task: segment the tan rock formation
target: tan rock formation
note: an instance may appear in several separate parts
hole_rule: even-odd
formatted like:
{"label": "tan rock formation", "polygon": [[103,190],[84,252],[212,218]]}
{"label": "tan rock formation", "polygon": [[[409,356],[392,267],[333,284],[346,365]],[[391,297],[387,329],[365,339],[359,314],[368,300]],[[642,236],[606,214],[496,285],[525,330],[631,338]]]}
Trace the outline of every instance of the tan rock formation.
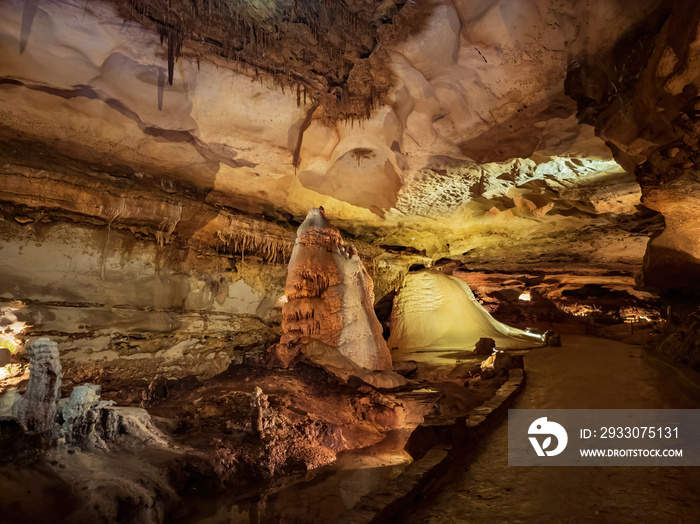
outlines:
{"label": "tan rock formation", "polygon": [[322,208],[312,208],[298,230],[296,243],[290,259],[285,295],[288,301],[283,307],[282,344],[293,344],[305,338],[317,340],[337,349],[341,354],[357,364],[369,370],[383,370],[391,367],[391,357],[382,335],[382,329],[373,310],[374,301],[373,284],[353,245],[346,248],[337,228],[333,227],[327,219]]}
{"label": "tan rock formation", "polygon": [[544,340],[539,336],[498,322],[478,303],[468,285],[459,278],[432,271],[423,271],[407,275],[403,285],[394,302],[391,321],[391,335],[388,343],[391,348],[436,350],[455,349],[474,351],[475,346],[483,336],[494,339],[497,346],[503,348],[524,348],[541,346]]}

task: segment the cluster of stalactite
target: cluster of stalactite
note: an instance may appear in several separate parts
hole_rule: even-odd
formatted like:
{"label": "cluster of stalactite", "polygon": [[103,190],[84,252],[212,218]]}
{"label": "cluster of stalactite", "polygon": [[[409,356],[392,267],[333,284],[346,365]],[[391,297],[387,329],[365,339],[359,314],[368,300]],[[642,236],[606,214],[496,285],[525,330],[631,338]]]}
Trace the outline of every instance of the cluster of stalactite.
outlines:
{"label": "cluster of stalactite", "polygon": [[[387,21],[369,7],[361,11],[352,11],[344,0],[297,0],[257,3],[239,0],[114,0],[121,6],[123,15],[157,31],[163,44],[167,45],[168,81],[172,86],[175,63],[182,51],[183,43],[190,42],[193,53],[212,52],[233,61],[255,79],[268,78],[281,87],[296,93],[297,104],[306,104],[307,100],[324,106],[328,117],[353,121],[368,118],[389,87],[387,78],[375,79],[367,67],[360,66],[351,79],[353,69],[371,55],[379,40],[377,28]],[[395,0],[394,14],[398,12],[406,2]]]}
{"label": "cluster of stalactite", "polygon": [[303,301],[293,310],[286,311],[283,315],[283,318],[288,321],[297,321],[310,319],[314,318],[314,309],[310,303],[304,303]]}
{"label": "cluster of stalactite", "polygon": [[267,234],[258,234],[253,232],[239,231],[217,231],[216,236],[216,250],[220,253],[226,253],[232,255],[240,255],[244,261],[246,256],[256,256],[270,263],[286,263],[290,256],[293,245],[289,242],[283,239]]}
{"label": "cluster of stalactite", "polygon": [[283,312],[283,321],[289,334],[292,333],[296,336],[312,336],[321,334],[321,324],[320,319],[314,318],[314,309],[311,309],[309,304],[302,304],[292,308],[286,308]]}

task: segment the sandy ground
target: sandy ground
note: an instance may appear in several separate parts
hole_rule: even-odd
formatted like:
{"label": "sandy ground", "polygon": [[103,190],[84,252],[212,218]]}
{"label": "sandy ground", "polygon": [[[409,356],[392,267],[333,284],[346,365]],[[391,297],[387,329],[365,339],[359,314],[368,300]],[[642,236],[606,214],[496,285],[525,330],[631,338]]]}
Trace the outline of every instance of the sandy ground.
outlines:
{"label": "sandy ground", "polygon": [[[508,467],[507,462],[507,423],[505,419],[482,444],[475,460],[437,494],[425,501],[408,521],[414,524],[468,522],[585,522],[608,523],[667,522],[700,522],[700,467]],[[640,348],[609,340],[579,336],[565,336],[561,348],[534,349],[524,358],[528,383],[513,408],[700,408],[700,402],[687,396],[672,376],[672,371],[651,364],[642,358]]]}

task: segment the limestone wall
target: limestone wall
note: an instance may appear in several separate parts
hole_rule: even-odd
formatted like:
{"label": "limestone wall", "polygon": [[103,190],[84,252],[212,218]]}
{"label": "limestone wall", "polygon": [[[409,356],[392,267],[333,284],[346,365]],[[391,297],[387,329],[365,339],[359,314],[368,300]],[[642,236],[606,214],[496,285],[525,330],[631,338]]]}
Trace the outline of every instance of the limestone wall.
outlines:
{"label": "limestone wall", "polygon": [[222,371],[232,362],[244,360],[247,349],[272,341],[279,336],[280,304],[276,303],[283,293],[285,265],[267,263],[250,256],[245,260],[228,255],[203,255],[173,246],[136,238],[132,233],[102,225],[78,224],[68,221],[21,224],[7,216],[0,224],[0,307],[27,324],[20,336],[28,341],[46,334],[58,343],[67,378],[80,382],[96,375],[119,382],[151,380],[156,374],[176,379],[188,375],[207,377]]}

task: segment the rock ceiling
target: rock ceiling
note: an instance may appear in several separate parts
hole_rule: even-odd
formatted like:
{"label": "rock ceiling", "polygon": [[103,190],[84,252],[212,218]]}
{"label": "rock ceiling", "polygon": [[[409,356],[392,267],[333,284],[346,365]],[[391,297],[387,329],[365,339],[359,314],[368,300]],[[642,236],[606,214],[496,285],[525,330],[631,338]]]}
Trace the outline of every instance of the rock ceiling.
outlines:
{"label": "rock ceiling", "polygon": [[[161,242],[213,239],[227,222],[220,216],[237,217],[257,236],[287,243],[310,207],[322,205],[332,222],[361,242],[399,251],[422,252],[434,259],[448,257],[483,266],[508,267],[567,265],[638,272],[650,237],[667,228],[657,239],[659,256],[673,259],[679,252],[691,267],[700,260],[695,127],[700,48],[696,35],[700,10],[693,2],[629,1],[431,1],[363,0],[149,1],[7,0],[0,7],[0,151],[3,174],[0,196],[6,213],[25,221],[40,220],[35,209],[127,228]],[[257,242],[269,251],[271,242]]]}

